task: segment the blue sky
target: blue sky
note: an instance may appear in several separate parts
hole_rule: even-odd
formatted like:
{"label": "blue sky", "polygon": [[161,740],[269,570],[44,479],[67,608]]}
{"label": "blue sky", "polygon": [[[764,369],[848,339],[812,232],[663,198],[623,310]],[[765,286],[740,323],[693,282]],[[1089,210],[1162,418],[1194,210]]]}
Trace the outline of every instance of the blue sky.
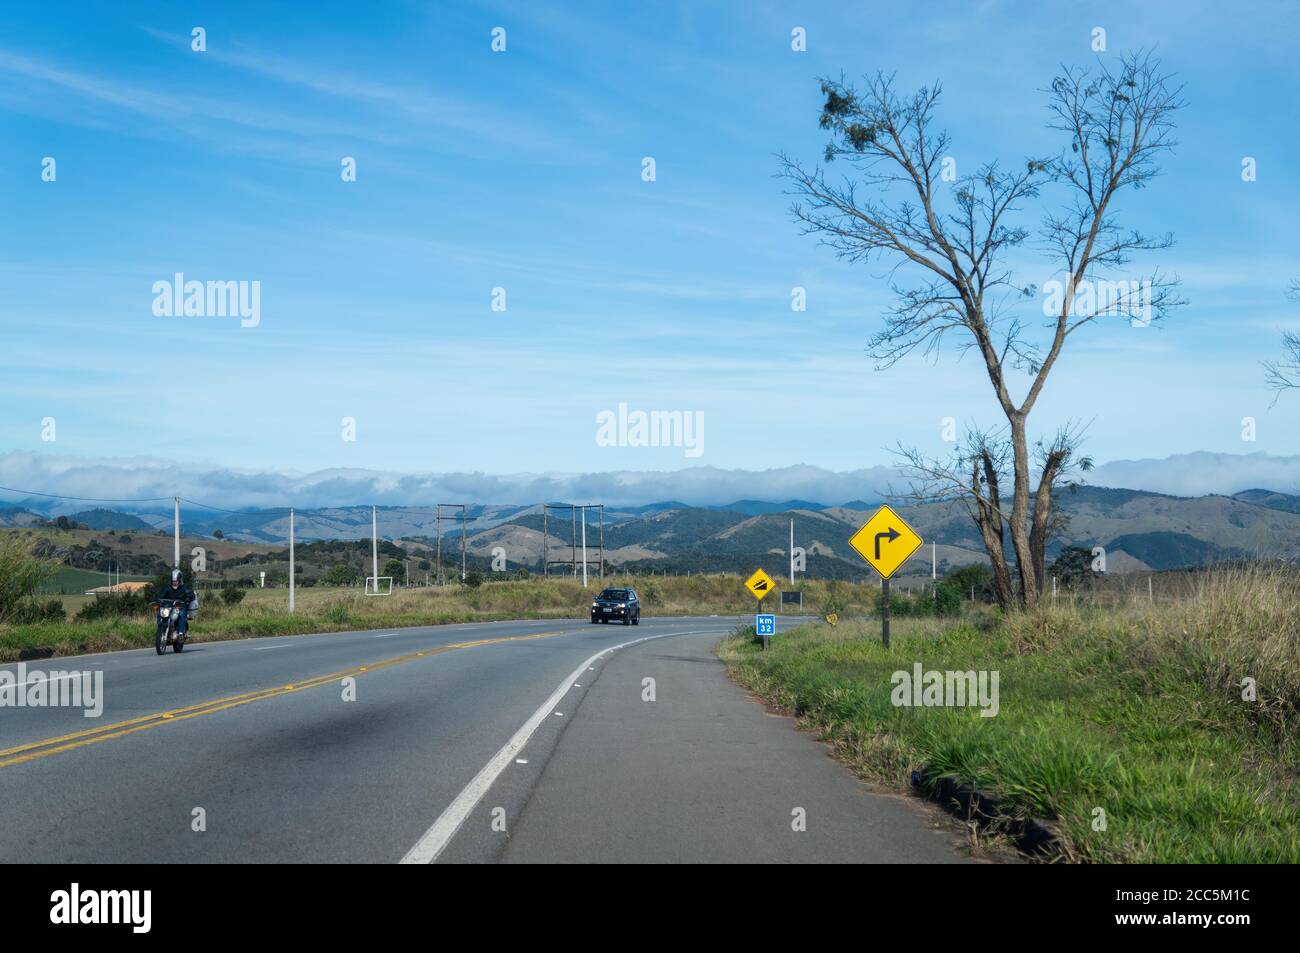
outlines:
{"label": "blue sky", "polygon": [[[894,70],[905,89],[939,79],[946,90],[939,111],[960,169],[1054,150],[1042,93],[1061,63],[1088,64],[1092,28],[1105,27],[1110,53],[1151,46],[1186,85],[1178,147],[1151,188],[1125,197],[1126,221],[1177,236],[1176,248],[1136,263],[1179,274],[1189,303],[1162,329],[1101,325],[1076,338],[1033,414],[1042,431],[1068,418],[1090,420],[1087,451],[1101,461],[1195,452],[1295,454],[1300,394],[1271,404],[1259,361],[1277,356],[1280,329],[1300,327],[1300,305],[1285,294],[1300,270],[1294,234],[1300,179],[1296,174],[1297,13],[1286,5],[978,3],[943,4],[699,3],[640,5],[519,3],[174,4],[146,3],[14,6],[0,26],[0,452],[94,458],[146,455],[214,467],[511,473],[815,466],[844,471],[887,464],[898,441],[939,452],[941,418],[996,422],[998,412],[976,362],[952,352],[875,373],[864,347],[891,298],[884,268],[843,264],[791,223],[774,152],[815,161],[822,151],[817,76]],[[155,317],[151,286],[178,271],[193,279],[261,281],[261,324],[242,329],[235,319]],[[704,455],[690,460],[680,448],[598,447],[595,415],[619,406],[704,413]],[[1025,258],[1025,282],[1052,277],[1046,260]],[[808,311],[790,311],[791,287],[807,288]],[[341,157],[356,157],[357,182],[340,181]],[[808,52],[791,51],[791,28],[806,28]],[[1241,181],[1242,157],[1258,160],[1258,181]],[[1241,441],[1242,417],[1258,419],[1257,441]],[[193,26],[207,30],[207,52],[189,49]],[[57,181],[41,182],[42,157],[56,158]],[[340,418],[356,418],[357,440],[340,439]],[[492,288],[506,288],[507,311],[490,310]],[[641,180],[642,157],[655,157],[657,181]],[[495,26],[506,28],[506,52],[489,48]],[[41,441],[44,417],[56,418],[57,440]]]}

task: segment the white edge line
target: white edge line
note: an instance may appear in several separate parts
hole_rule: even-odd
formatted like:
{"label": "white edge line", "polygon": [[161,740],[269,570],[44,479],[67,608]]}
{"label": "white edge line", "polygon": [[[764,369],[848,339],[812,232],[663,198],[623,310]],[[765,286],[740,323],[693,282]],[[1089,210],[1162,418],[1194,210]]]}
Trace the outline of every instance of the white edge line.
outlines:
{"label": "white edge line", "polygon": [[626,647],[649,641],[670,637],[693,634],[693,630],[652,636],[630,641],[606,648],[582,662],[560,685],[453,800],[432,825],[401,860],[399,864],[429,864],[435,860],[450,842],[474,808],[540,725],[549,717],[562,698],[585,669],[602,656]]}

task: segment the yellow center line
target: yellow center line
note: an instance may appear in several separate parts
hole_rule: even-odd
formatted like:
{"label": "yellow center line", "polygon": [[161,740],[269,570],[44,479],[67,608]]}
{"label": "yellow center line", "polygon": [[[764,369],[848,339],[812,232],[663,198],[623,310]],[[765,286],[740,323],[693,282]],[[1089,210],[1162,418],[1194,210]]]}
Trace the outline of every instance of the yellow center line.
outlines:
{"label": "yellow center line", "polygon": [[134,718],[0,750],[0,768],[20,764],[157,727],[233,708],[296,691],[320,686],[345,678],[378,671],[421,658],[486,645],[539,639],[569,634],[564,632],[546,632],[528,635],[483,639],[427,649],[282,686],[258,690],[216,699],[185,707]]}

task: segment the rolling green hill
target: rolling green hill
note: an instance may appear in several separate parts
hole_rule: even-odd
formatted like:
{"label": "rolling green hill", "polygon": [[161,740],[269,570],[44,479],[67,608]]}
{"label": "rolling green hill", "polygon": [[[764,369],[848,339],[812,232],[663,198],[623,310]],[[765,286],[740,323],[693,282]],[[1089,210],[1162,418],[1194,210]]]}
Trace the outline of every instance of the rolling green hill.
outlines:
{"label": "rolling green hill", "polygon": [[[1105,547],[1111,572],[1177,569],[1244,557],[1294,557],[1300,553],[1300,497],[1266,490],[1188,498],[1128,489],[1083,486],[1057,495],[1055,504],[1066,523],[1048,548],[1049,562],[1063,546]],[[609,564],[645,570],[694,571],[744,571],[758,564],[779,572],[785,570],[791,519],[795,525],[795,545],[806,549],[809,572],[842,579],[864,576],[870,571],[846,541],[869,515],[859,508],[829,506],[765,512],[769,507],[750,501],[738,508],[686,506],[677,502],[605,511],[605,559]],[[76,514],[75,521],[98,528],[59,530],[33,511],[11,507],[0,512],[0,523],[42,540],[42,552],[76,569],[99,571],[113,565],[146,577],[171,563],[171,535],[134,516],[100,508]],[[212,562],[210,578],[281,578],[287,569],[287,510],[260,510],[212,517],[206,524],[184,523],[186,531],[223,529],[225,540],[186,535],[184,553],[201,544]],[[319,577],[344,560],[365,570],[370,524],[367,506],[298,511],[299,567],[306,580]],[[504,550],[509,568],[541,569],[543,517],[539,506],[476,506],[467,537],[470,567],[488,569],[494,554]],[[925,504],[897,508],[927,543],[937,543],[939,563],[953,567],[985,560],[982,544],[969,514],[960,504]],[[385,507],[380,513],[385,558],[428,553],[438,526],[429,507]],[[548,519],[550,557],[560,562],[569,559],[573,522],[565,512]],[[444,553],[454,559],[458,550],[458,522],[442,523]],[[913,558],[904,572],[929,575],[931,553],[928,545]],[[594,514],[589,513],[587,538],[593,561],[599,536]],[[80,590],[90,584],[67,577],[65,587]]]}

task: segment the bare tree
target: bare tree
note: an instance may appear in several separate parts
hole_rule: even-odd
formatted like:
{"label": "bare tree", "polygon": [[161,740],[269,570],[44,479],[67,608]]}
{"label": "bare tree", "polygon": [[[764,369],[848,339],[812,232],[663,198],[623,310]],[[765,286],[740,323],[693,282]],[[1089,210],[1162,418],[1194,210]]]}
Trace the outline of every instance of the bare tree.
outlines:
{"label": "bare tree", "polygon": [[[1002,488],[1015,476],[1007,471],[1015,453],[1007,428],[992,432],[971,427],[948,460],[932,458],[913,448],[899,447],[897,451],[910,486],[898,496],[917,502],[945,502],[963,505],[977,527],[991,562],[995,598],[1000,606],[1006,609],[1019,603],[1019,591],[1012,581],[1011,564],[1006,551],[1010,514],[1006,512]],[[1081,427],[1063,426],[1051,441],[1038,440],[1033,450],[1039,481],[1035,496],[1029,549],[1038,579],[1044,578],[1047,541],[1065,531],[1069,515],[1055,506],[1055,493],[1062,488],[1074,492],[1079,484],[1071,478],[1074,472],[1092,470],[1092,458],[1077,454],[1083,436]]]}
{"label": "bare tree", "polygon": [[[1050,529],[1050,505],[1036,510],[1035,503],[1049,502],[1054,474],[1042,469],[1034,488],[1027,420],[1065,346],[1075,332],[1103,317],[1119,317],[1144,326],[1160,321],[1178,304],[1177,281],[1155,273],[1122,281],[1104,280],[1129,264],[1133,253],[1169,248],[1173,236],[1151,237],[1119,224],[1116,204],[1124,190],[1141,188],[1158,173],[1157,157],[1174,146],[1172,116],[1181,106],[1181,93],[1147,53],[1124,56],[1116,68],[1064,68],[1047,91],[1052,127],[1065,142],[1058,155],[1029,158],[1012,170],[991,161],[972,175],[944,180],[949,137],[933,125],[941,88],[923,88],[906,99],[896,93],[892,78],[879,73],[860,89],[840,81],[822,80],[825,101],[819,124],[831,133],[824,160],[846,160],[855,177],[832,183],[820,167],[807,168],[783,154],[782,171],[796,197],[791,213],[801,226],[850,262],[891,262],[897,301],[869,345],[879,371],[915,351],[936,354],[946,334],[956,334],[961,350],[977,350],[1006,421],[1012,483],[1010,509],[997,508],[1016,555],[1018,604],[1034,602],[1042,590],[1041,550]],[[1022,205],[1051,186],[1061,199],[1040,217],[1037,243],[1064,279],[1044,304],[1041,341],[1030,337],[1034,326],[1018,316],[1016,307],[1037,296],[1037,287],[1017,284],[1007,258],[1032,235],[1015,221]],[[1011,371],[1022,371],[1028,382],[1022,397],[1012,395]],[[978,444],[972,450],[977,461],[984,460]]]}
{"label": "bare tree", "polygon": [[[1282,341],[1285,358],[1280,361],[1264,361],[1267,384],[1277,392],[1274,403],[1284,390],[1300,388],[1300,332],[1288,331],[1283,333]],[[1289,290],[1289,295],[1293,300],[1300,301],[1300,280],[1293,280]]]}

